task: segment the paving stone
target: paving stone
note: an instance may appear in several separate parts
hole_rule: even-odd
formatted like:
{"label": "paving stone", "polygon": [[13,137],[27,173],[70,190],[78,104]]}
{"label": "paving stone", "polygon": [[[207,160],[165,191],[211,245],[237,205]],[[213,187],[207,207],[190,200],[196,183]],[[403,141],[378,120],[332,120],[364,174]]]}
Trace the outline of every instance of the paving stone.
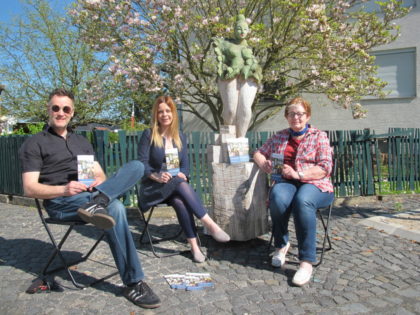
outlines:
{"label": "paving stone", "polygon": [[389,303],[389,302],[383,300],[375,297],[368,299],[368,303],[373,307],[376,307],[383,308],[390,304]]}
{"label": "paving stone", "polygon": [[348,304],[341,307],[340,306],[340,310],[344,312],[346,314],[354,314],[369,313],[370,311],[371,310],[364,305],[359,303],[351,303],[353,304]]}
{"label": "paving stone", "polygon": [[416,288],[408,288],[410,289],[400,290],[397,293],[402,296],[407,297],[416,298],[420,298],[420,291]]}
{"label": "paving stone", "polygon": [[334,306],[337,303],[335,303],[333,298],[326,296],[322,297],[321,296],[318,300],[319,304],[323,307],[328,307],[326,308]]}
{"label": "paving stone", "polygon": [[335,303],[339,305],[342,304],[348,303],[348,300],[341,296],[334,296],[333,299],[335,302]]}
{"label": "paving stone", "polygon": [[415,313],[411,312],[406,309],[402,307],[401,307],[399,308],[398,308],[394,314],[397,315],[415,315]]}

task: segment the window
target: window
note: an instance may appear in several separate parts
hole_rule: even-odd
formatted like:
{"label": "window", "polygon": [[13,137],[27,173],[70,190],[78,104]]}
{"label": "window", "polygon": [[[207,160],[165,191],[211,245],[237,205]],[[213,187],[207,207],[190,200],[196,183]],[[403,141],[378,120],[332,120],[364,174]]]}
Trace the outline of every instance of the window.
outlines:
{"label": "window", "polygon": [[386,98],[411,98],[416,96],[416,48],[409,48],[405,49],[371,52],[376,57],[375,64],[379,66],[377,76],[384,81],[388,82],[388,85],[383,90],[389,93]]}

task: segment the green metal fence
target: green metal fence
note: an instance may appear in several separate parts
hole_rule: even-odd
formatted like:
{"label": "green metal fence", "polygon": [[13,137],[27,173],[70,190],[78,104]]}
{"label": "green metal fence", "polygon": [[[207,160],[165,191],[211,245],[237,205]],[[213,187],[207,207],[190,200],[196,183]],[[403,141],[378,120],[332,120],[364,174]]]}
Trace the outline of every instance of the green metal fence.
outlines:
{"label": "green metal fence", "polygon": [[[327,131],[334,151],[334,158],[336,165],[336,174],[334,180],[336,196],[360,196],[381,194],[386,184],[390,190],[418,190],[420,186],[420,129],[400,129],[392,128],[387,134],[377,135],[368,130],[342,131]],[[119,131],[117,142],[111,142],[109,131],[95,131],[91,133],[83,133],[92,143],[100,163],[109,177],[122,165],[129,161],[137,158],[138,143],[142,132],[131,132]],[[192,185],[203,200],[204,204],[209,204],[212,189],[211,172],[208,165],[206,152],[208,144],[213,144],[214,133],[206,132],[192,132],[187,134],[189,145],[188,149],[191,168],[190,175]],[[23,195],[18,154],[19,147],[28,136],[15,135],[13,136],[0,136],[0,194]],[[249,139],[251,153],[259,148],[274,132],[250,132],[246,135]],[[126,204],[134,203],[134,194],[131,190],[123,197]],[[379,147],[381,142],[387,144],[387,152],[381,152]]]}
{"label": "green metal fence", "polygon": [[22,183],[20,174],[21,172],[21,167],[20,162],[18,156],[18,151],[22,143],[23,143],[27,136],[19,135],[14,135],[10,136],[0,136],[0,194],[17,195],[22,195],[23,193]]}

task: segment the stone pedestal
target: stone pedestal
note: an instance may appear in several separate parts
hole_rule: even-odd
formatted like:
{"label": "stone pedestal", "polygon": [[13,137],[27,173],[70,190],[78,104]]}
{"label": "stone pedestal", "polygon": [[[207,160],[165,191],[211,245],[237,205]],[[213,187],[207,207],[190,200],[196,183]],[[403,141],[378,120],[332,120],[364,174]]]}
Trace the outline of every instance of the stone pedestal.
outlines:
{"label": "stone pedestal", "polygon": [[220,163],[212,163],[213,199],[213,204],[212,215],[214,220],[230,235],[232,240],[243,241],[249,240],[268,232],[268,224],[266,200],[267,200],[267,179],[265,174],[261,172],[256,164],[249,162],[245,163],[234,164]]}
{"label": "stone pedestal", "polygon": [[212,196],[213,205],[210,214],[217,224],[229,234],[232,240],[241,241],[245,241],[255,238],[268,232],[268,220],[266,203],[268,191],[267,178],[265,173],[261,172],[257,165],[251,162],[247,162],[235,164],[229,164],[229,159],[226,152],[224,140],[235,134],[234,126],[229,126],[229,128],[221,128],[222,134],[216,136],[215,141],[216,145],[208,147],[207,152],[210,165],[212,172],[212,185],[213,189]]}

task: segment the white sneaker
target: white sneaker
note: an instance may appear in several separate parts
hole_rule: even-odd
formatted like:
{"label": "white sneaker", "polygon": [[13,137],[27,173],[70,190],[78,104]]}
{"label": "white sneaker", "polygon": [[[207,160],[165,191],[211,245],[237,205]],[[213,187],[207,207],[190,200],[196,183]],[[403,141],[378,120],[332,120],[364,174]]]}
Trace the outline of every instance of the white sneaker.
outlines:
{"label": "white sneaker", "polygon": [[292,283],[298,286],[302,286],[309,282],[311,278],[312,274],[312,268],[309,270],[305,268],[302,268],[300,267],[295,274],[292,280]]}
{"label": "white sneaker", "polygon": [[286,255],[289,249],[290,245],[289,241],[284,248],[286,249],[284,251],[280,251],[283,249],[276,249],[273,255],[271,263],[273,267],[283,267],[283,266],[285,263]]}

